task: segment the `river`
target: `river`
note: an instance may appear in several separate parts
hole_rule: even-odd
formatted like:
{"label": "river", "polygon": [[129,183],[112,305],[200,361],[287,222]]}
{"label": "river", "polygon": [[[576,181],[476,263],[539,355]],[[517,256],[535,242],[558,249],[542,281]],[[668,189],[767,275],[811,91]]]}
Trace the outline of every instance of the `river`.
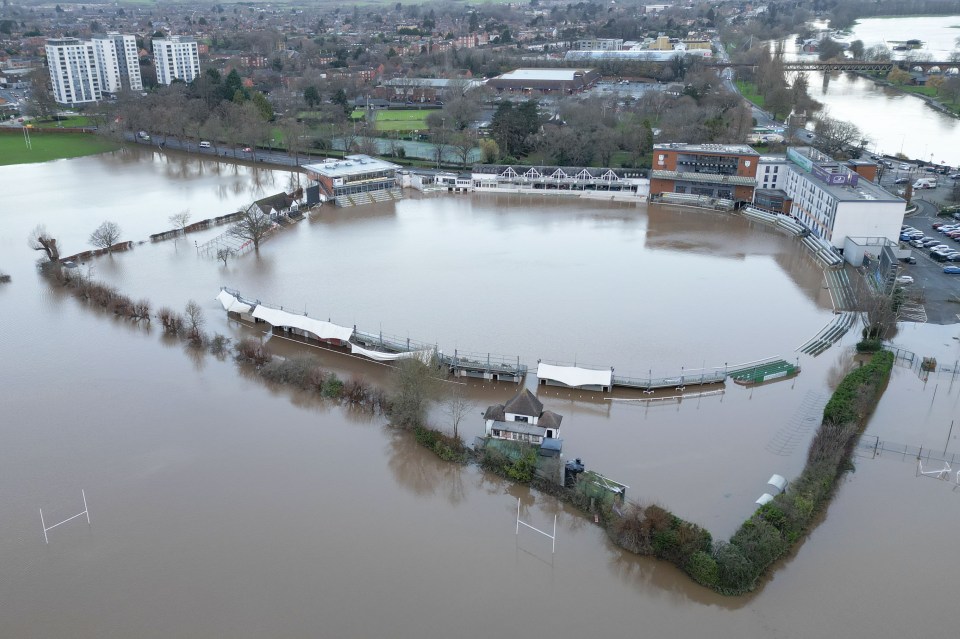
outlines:
{"label": "river", "polygon": [[[86,235],[105,218],[117,221],[133,241],[168,227],[167,216],[189,207],[196,219],[224,213],[286,185],[289,175],[137,150],[74,160],[0,169],[6,193],[0,216],[0,267],[14,282],[0,286],[0,436],[0,558],[0,635],[89,637],[330,636],[447,637],[624,635],[746,637],[871,637],[952,631],[952,587],[943,569],[954,548],[958,498],[946,482],[915,478],[912,464],[893,459],[865,459],[846,477],[825,521],[754,597],[728,600],[701,589],[668,564],[629,556],[609,544],[601,530],[548,498],[468,468],[446,465],[371,417],[265,384],[235,366],[89,308],[39,278],[24,238],[42,220],[70,253],[85,248]],[[228,322],[212,299],[220,284],[341,321],[474,349],[498,347],[527,360],[540,357],[667,368],[687,361],[789,354],[831,318],[819,274],[793,240],[741,220],[700,212],[549,200],[443,196],[355,210],[325,209],[226,266],[197,256],[192,239],[146,244],[82,267],[133,296],[180,308],[192,297],[204,306],[209,329],[238,337],[249,331]],[[565,451],[630,486],[630,498],[663,503],[724,537],[745,517],[772,471],[793,477],[802,465],[809,431],[794,421],[807,397],[826,394],[849,362],[850,337],[820,358],[802,358],[799,377],[747,390],[730,384],[723,396],[654,407],[555,390],[539,392],[546,406],[564,415]],[[869,431],[894,440],[943,445],[960,390],[941,374],[924,383],[912,370],[898,368]],[[897,337],[905,347],[949,361],[958,354],[954,327],[908,326]],[[509,398],[513,386],[471,384],[478,414],[461,431],[476,435],[483,406]],[[513,534],[518,497],[526,520],[543,529],[559,514],[557,553],[533,533]],[[386,368],[323,354],[329,367],[387,383]],[[76,520],[51,531],[44,545],[38,507],[51,524],[82,510],[80,488],[86,491],[92,524]],[[771,453],[770,442],[796,426],[798,444],[791,450]],[[270,342],[281,353],[294,352],[292,344]]]}
{"label": "river", "polygon": [[[809,72],[810,95],[825,106],[824,111],[833,117],[856,124],[869,141],[868,150],[891,155],[902,153],[909,158],[960,167],[960,120],[933,109],[921,98],[879,85],[870,80],[848,73]],[[935,59],[947,59],[954,47],[954,38],[960,34],[960,16],[936,17],[875,18],[859,20],[847,41],[861,39],[867,47],[893,40],[921,39],[926,46],[918,52],[928,54]],[[784,41],[785,51],[789,59],[817,59],[816,54],[803,54],[792,36]]]}

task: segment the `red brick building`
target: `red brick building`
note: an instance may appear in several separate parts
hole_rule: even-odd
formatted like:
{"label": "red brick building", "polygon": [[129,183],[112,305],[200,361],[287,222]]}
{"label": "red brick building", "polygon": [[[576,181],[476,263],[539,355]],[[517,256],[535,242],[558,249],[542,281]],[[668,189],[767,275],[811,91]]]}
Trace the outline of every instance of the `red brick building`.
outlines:
{"label": "red brick building", "polygon": [[650,190],[650,194],[677,193],[723,198],[751,202],[756,185],[757,167],[761,155],[745,144],[693,144],[671,143],[655,145],[653,151]]}

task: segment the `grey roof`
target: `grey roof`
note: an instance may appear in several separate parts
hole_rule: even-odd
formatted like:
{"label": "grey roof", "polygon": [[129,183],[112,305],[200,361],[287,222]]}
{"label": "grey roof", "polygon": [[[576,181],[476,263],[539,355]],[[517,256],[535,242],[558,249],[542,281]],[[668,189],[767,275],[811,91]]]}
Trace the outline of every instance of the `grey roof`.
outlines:
{"label": "grey roof", "polygon": [[572,81],[578,77],[593,70],[594,69],[554,68],[522,68],[507,72],[494,79],[503,80],[562,81]]}
{"label": "grey roof", "polygon": [[514,414],[539,417],[543,411],[543,405],[532,392],[527,389],[523,389],[503,406],[504,412]]}
{"label": "grey roof", "polygon": [[559,429],[563,416],[549,410],[542,413],[538,421],[538,425],[547,428]]}
{"label": "grey roof", "polygon": [[703,153],[730,154],[757,156],[761,155],[749,145],[743,144],[710,144],[664,143],[664,144],[654,144],[654,150],[670,150]]}
{"label": "grey roof", "polygon": [[254,204],[258,206],[263,213],[269,214],[271,210],[275,210],[279,212],[289,208],[293,202],[293,198],[283,192],[255,201]]}
{"label": "grey roof", "polygon": [[486,410],[484,417],[485,420],[492,420],[501,421],[505,420],[504,405],[500,404],[489,406]]}
{"label": "grey roof", "polygon": [[376,158],[362,154],[346,155],[342,160],[327,160],[323,162],[303,165],[305,170],[332,178],[349,176],[380,171],[395,170],[401,167],[398,165]]}
{"label": "grey roof", "polygon": [[539,425],[534,425],[528,422],[500,421],[495,421],[492,428],[498,430],[537,436],[544,437],[545,433],[545,429]]}

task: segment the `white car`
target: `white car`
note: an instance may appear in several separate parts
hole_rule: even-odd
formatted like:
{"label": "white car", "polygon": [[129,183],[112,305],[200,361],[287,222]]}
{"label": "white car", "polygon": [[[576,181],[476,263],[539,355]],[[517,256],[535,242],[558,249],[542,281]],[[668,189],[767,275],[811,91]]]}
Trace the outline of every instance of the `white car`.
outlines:
{"label": "white car", "polygon": [[900,164],[899,169],[902,170],[910,170],[913,168],[908,164],[907,164],[903,163],[905,164]]}
{"label": "white car", "polygon": [[912,284],[914,281],[913,277],[908,275],[901,275],[896,278],[896,282],[899,284]]}

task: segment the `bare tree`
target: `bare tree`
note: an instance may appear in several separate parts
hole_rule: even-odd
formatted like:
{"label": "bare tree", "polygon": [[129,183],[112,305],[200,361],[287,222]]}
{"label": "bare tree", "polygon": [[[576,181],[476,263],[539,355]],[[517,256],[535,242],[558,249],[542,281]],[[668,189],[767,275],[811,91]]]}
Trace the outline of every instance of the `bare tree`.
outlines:
{"label": "bare tree", "polygon": [[111,247],[117,243],[121,235],[121,229],[115,222],[105,221],[92,233],[88,241],[93,246],[110,251]]}
{"label": "bare tree", "polygon": [[185,235],[185,229],[188,225],[191,218],[191,214],[188,208],[171,216],[168,219],[171,224],[178,233],[178,234]]}
{"label": "bare tree", "polygon": [[454,439],[460,440],[459,433],[459,427],[463,419],[476,408],[476,403],[468,398],[466,394],[466,386],[457,383],[450,392],[443,398],[442,409],[445,415],[449,418],[453,433]]}
{"label": "bare tree", "polygon": [[29,235],[28,244],[31,249],[45,252],[48,261],[54,263],[59,262],[60,258],[59,250],[56,239],[51,236],[43,225],[37,225]]}
{"label": "bare tree", "polygon": [[461,166],[467,166],[471,152],[477,145],[478,141],[478,136],[473,132],[464,130],[454,135],[451,145],[455,150]]}
{"label": "bare tree", "polygon": [[820,150],[831,156],[844,153],[852,147],[857,148],[863,145],[863,135],[857,126],[852,123],[836,119],[823,115],[816,120],[815,129],[817,135],[815,143]]}
{"label": "bare tree", "polygon": [[228,231],[230,236],[253,243],[255,252],[259,250],[260,244],[273,227],[275,222],[255,204],[245,209],[238,210],[239,218]]}
{"label": "bare tree", "polygon": [[234,255],[234,252],[232,248],[227,247],[218,249],[216,255],[217,259],[223,262],[225,267],[227,266],[228,259]]}
{"label": "bare tree", "polygon": [[196,345],[201,345],[205,339],[202,330],[206,320],[204,316],[202,307],[195,300],[189,300],[185,307],[185,313],[187,333],[188,339]]}

